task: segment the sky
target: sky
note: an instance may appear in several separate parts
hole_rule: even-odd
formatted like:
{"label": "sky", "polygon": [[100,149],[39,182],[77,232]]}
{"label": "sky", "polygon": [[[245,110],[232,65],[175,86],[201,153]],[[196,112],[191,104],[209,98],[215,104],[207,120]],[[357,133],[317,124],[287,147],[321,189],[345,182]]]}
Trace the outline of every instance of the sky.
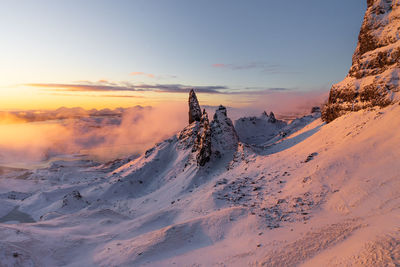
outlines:
{"label": "sky", "polygon": [[187,90],[193,86],[202,97],[202,104],[210,105],[251,106],[253,102],[277,93],[296,94],[327,92],[332,84],[344,79],[351,64],[351,57],[356,46],[358,34],[366,7],[366,0],[338,0],[332,1],[310,0],[264,1],[214,0],[193,1],[183,0],[64,0],[0,0],[0,110],[49,109],[60,107],[111,108],[187,101]]}

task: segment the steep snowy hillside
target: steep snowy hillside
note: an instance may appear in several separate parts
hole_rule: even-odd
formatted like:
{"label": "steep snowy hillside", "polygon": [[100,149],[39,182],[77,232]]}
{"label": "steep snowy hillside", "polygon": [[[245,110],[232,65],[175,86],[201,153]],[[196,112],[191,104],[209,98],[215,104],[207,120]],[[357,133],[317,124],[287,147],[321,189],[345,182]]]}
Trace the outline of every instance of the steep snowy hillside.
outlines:
{"label": "steep snowy hillside", "polygon": [[[285,137],[267,145],[252,146],[238,141],[238,136],[225,108],[220,106],[210,123],[206,112],[192,116],[193,121],[179,133],[157,145],[138,158],[116,161],[101,165],[89,161],[69,162],[55,162],[48,168],[27,171],[8,169],[0,177],[0,266],[277,266],[351,266],[396,266],[400,264],[400,164],[400,136],[396,133],[400,132],[400,105],[392,105],[383,109],[363,110],[343,116],[327,125],[313,115],[297,120]],[[201,110],[193,92],[189,111]]]}
{"label": "steep snowy hillside", "polygon": [[352,59],[352,65],[346,78],[341,82],[332,86],[330,93],[329,100],[323,111],[323,119],[329,122],[349,111],[355,111],[373,106],[385,106],[400,99],[399,92],[400,60],[400,37],[399,33],[400,23],[400,0],[368,0],[368,8],[360,31],[358,44]]}

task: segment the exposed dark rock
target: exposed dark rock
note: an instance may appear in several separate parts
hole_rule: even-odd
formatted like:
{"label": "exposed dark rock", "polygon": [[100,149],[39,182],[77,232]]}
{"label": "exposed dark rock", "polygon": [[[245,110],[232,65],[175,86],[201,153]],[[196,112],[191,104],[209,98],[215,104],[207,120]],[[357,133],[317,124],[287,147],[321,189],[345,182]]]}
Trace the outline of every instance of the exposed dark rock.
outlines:
{"label": "exposed dark rock", "polygon": [[321,111],[320,107],[316,106],[314,106],[313,108],[312,106],[311,113],[320,113]]}
{"label": "exposed dark rock", "polygon": [[71,206],[75,207],[78,205],[80,206],[90,204],[86,201],[84,201],[82,196],[78,190],[73,190],[73,191],[67,194],[63,197],[62,206],[63,208],[69,206],[73,205]]}
{"label": "exposed dark rock", "polygon": [[190,124],[195,121],[200,121],[202,116],[202,114],[200,106],[196,95],[193,89],[192,89],[189,94],[189,101],[188,99],[189,107],[189,124]]}
{"label": "exposed dark rock", "polygon": [[306,163],[314,159],[314,157],[315,157],[319,154],[316,152],[311,153],[309,156],[308,154],[306,161],[305,159],[305,163]]}
{"label": "exposed dark rock", "polygon": [[199,131],[197,134],[196,143],[195,145],[197,148],[198,153],[196,157],[197,163],[201,166],[203,166],[210,160],[212,151],[211,148],[211,129],[210,127],[207,113],[206,113],[204,109],[203,114],[200,122],[201,126]]}
{"label": "exposed dark rock", "polygon": [[272,123],[275,123],[277,121],[273,112],[270,112],[269,119],[268,121]]}

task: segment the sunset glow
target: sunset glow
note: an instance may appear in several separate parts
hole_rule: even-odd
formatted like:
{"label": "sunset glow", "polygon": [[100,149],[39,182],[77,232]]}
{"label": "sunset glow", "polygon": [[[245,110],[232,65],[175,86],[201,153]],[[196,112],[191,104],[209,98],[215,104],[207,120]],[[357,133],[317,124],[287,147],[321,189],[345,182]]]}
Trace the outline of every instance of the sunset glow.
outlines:
{"label": "sunset glow", "polygon": [[115,266],[128,267],[227,266],[232,267],[259,266],[277,267],[296,266],[400,266],[400,0],[285,0],[197,0],[0,0],[0,266],[75,266],[94,267]]}
{"label": "sunset glow", "polygon": [[[351,3],[348,10],[342,10],[339,5],[331,5],[321,21],[319,13],[309,15],[309,20],[300,19],[302,12],[294,7],[281,17],[270,11],[282,8],[280,3],[260,3],[256,5],[231,5],[232,9],[225,12],[227,2],[216,3],[212,12],[206,8],[208,3],[184,4],[179,11],[172,8],[173,4],[160,1],[152,3],[141,1],[125,2],[115,5],[107,1],[88,2],[66,1],[57,4],[50,1],[41,0],[34,3],[29,1],[6,1],[0,13],[0,29],[2,33],[0,69],[0,106],[2,110],[41,109],[55,109],[59,107],[108,108],[156,105],[160,103],[184,101],[188,88],[204,88],[203,97],[204,105],[217,105],[221,103],[236,107],[251,106],[255,100],[265,96],[268,90],[280,88],[294,92],[327,91],[332,83],[342,77],[346,68],[351,63],[348,59],[354,49],[351,45],[344,47],[343,43],[352,43],[361,19],[353,14],[362,12],[364,4]],[[290,25],[284,25],[277,31],[272,25],[282,23],[289,17],[302,25],[304,30],[311,25],[319,24],[320,29],[336,20],[328,19],[339,15],[347,23],[339,24],[323,36],[325,48],[320,50],[310,49],[310,42],[321,42],[310,37],[306,39],[296,39],[298,51],[287,50],[282,43],[289,42],[293,31]],[[78,85],[106,86],[117,85],[121,90],[89,90]],[[245,28],[236,17],[244,9],[250,15]],[[316,63],[322,56],[331,62],[329,69],[320,69]],[[190,16],[194,10],[202,10],[208,14],[204,16]],[[126,90],[126,85],[133,86],[146,85],[144,89]],[[219,24],[221,28],[215,27],[222,20],[229,24]],[[221,88],[207,93],[208,88]],[[224,32],[224,37],[219,39],[220,31]],[[328,8],[321,2],[320,9]],[[102,16],[109,13],[108,20]],[[236,36],[241,36],[240,41],[235,40]],[[332,43],[328,36],[338,44]]]}

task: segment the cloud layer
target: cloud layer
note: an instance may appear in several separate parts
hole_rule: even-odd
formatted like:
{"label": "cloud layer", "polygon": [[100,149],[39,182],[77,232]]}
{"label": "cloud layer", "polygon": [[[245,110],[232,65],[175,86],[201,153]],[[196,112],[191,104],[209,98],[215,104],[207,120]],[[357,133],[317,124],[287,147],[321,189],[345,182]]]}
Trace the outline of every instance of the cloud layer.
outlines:
{"label": "cloud layer", "polygon": [[[158,142],[168,138],[182,129],[187,125],[187,102],[179,102],[159,105],[155,107],[145,107],[137,106],[132,108],[111,110],[107,109],[89,111],[82,108],[61,108],[51,111],[0,112],[0,164],[16,162],[32,162],[45,160],[60,154],[86,154],[91,158],[104,161],[143,152]],[[310,112],[312,106],[319,106],[327,96],[328,91],[296,92],[276,89],[268,91],[270,93],[253,95],[251,99],[245,98],[243,107],[228,107],[228,116],[234,120],[244,116],[260,115],[264,111],[272,111],[277,115],[286,115],[291,114],[304,115]],[[216,107],[212,106],[203,106],[208,111],[211,120]]]}
{"label": "cloud layer", "polygon": [[157,84],[153,85],[147,84],[141,84],[137,85],[126,82],[118,84],[116,83],[82,83],[78,84],[52,83],[35,83],[25,84],[25,86],[36,87],[49,90],[50,91],[64,91],[87,92],[128,92],[126,91],[135,92],[142,92],[151,91],[163,93],[188,93],[191,89],[195,88],[197,92],[202,93],[218,93],[216,94],[224,93],[220,90],[224,90],[229,89],[225,86],[191,86],[179,84]]}
{"label": "cloud layer", "polygon": [[[174,84],[134,84],[127,82],[115,83],[105,82],[104,81],[95,83],[91,82],[73,83],[35,83],[23,84],[26,86],[40,88],[47,92],[53,92],[49,94],[55,93],[59,95],[63,92],[146,92],[169,93],[187,93],[193,88],[198,93],[216,94],[227,95],[260,95],[269,94],[278,91],[289,91],[293,90],[289,88],[273,87],[246,87],[237,89],[219,85],[211,85],[207,86]],[[123,97],[119,95],[113,95],[113,97]],[[98,95],[102,97],[107,95]],[[125,97],[129,97],[129,95],[124,95]]]}
{"label": "cloud layer", "polygon": [[[108,113],[104,110],[90,116],[86,116],[89,112],[80,108],[69,109],[65,108],[54,111],[42,112],[42,116],[31,118],[30,122],[20,116],[13,114],[2,119],[8,119],[0,124],[0,164],[20,163],[24,162],[29,163],[43,161],[57,155],[72,154],[85,154],[94,159],[104,161],[139,153],[151,147],[156,143],[170,137],[185,126],[187,122],[187,109],[185,104],[166,104],[155,107],[136,107],[120,110],[115,110]],[[54,120],[54,114],[63,119]]]}
{"label": "cloud layer", "polygon": [[153,74],[141,72],[131,72],[133,73],[129,73],[133,76],[139,76],[137,75],[145,76],[149,78],[153,78],[156,76]]}

